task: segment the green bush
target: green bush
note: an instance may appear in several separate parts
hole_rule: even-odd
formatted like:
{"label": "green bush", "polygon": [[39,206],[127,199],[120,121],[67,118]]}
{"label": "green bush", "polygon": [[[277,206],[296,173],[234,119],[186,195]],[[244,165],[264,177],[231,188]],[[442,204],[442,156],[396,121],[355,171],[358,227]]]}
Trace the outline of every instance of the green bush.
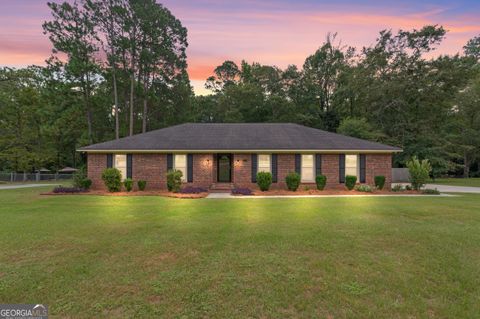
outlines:
{"label": "green bush", "polygon": [[268,191],[272,183],[272,177],[271,173],[267,172],[258,172],[256,176],[257,181],[257,185],[258,185],[261,191]]}
{"label": "green bush", "polygon": [[125,179],[123,183],[125,188],[127,192],[130,192],[133,188],[133,180],[130,178],[126,178],[128,179]]}
{"label": "green bush", "polygon": [[92,182],[89,178],[88,180],[86,170],[85,168],[79,168],[73,175],[73,183],[74,187],[86,189],[89,189],[91,186]]}
{"label": "green bush", "polygon": [[87,178],[85,178],[81,183],[82,186],[80,187],[86,190],[90,189],[90,188],[92,184],[92,180],[91,180]]}
{"label": "green bush", "polygon": [[348,190],[352,190],[355,186],[357,179],[357,177],[355,176],[347,175],[345,178],[345,186],[346,186]]}
{"label": "green bush", "polygon": [[144,180],[140,180],[137,182],[138,186],[138,187],[140,191],[144,191],[146,187],[147,182]]}
{"label": "green bush", "polygon": [[374,179],[375,187],[380,190],[384,189],[385,179],[386,181],[385,176],[381,175],[379,176],[375,176]]}
{"label": "green bush", "polygon": [[371,186],[364,184],[360,185],[357,185],[355,188],[356,191],[362,192],[366,192],[371,193],[372,191],[372,190]]}
{"label": "green bush", "polygon": [[405,190],[410,191],[413,189],[411,185],[406,185],[405,188]]}
{"label": "green bush", "polygon": [[392,189],[393,192],[398,192],[405,191],[405,189],[401,184],[397,184],[393,186]]}
{"label": "green bush", "polygon": [[182,182],[182,178],[183,174],[181,171],[177,170],[169,170],[167,174],[167,187],[169,191],[176,193],[180,191]]}
{"label": "green bush", "polygon": [[296,191],[298,188],[300,184],[301,179],[300,175],[296,172],[289,172],[285,179],[287,186],[288,190],[292,191]]}
{"label": "green bush", "polygon": [[104,182],[109,192],[119,192],[121,189],[122,182],[121,181],[122,178],[121,173],[118,169],[114,168],[108,168],[103,171],[102,175],[102,179]]}
{"label": "green bush", "polygon": [[415,155],[411,160],[406,163],[408,169],[410,174],[410,181],[413,189],[418,191],[427,183],[430,178],[430,173],[432,169],[430,164],[427,159],[420,161]]}
{"label": "green bush", "polygon": [[436,189],[425,189],[421,192],[424,194],[435,195],[440,195],[440,191],[439,190],[435,188]]}
{"label": "green bush", "polygon": [[317,176],[316,177],[316,181],[317,189],[320,190],[324,190],[326,184],[327,178],[325,175],[319,175]]}

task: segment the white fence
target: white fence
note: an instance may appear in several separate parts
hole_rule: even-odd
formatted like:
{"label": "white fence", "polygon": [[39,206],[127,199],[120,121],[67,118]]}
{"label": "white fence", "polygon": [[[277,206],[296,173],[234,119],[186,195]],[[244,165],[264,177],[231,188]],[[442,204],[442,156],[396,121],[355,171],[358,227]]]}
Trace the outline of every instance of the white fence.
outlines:
{"label": "white fence", "polygon": [[9,182],[28,182],[51,181],[64,180],[68,180],[73,178],[73,174],[60,174],[58,173],[54,174],[34,173],[24,173],[8,172],[6,173],[0,173],[0,181]]}

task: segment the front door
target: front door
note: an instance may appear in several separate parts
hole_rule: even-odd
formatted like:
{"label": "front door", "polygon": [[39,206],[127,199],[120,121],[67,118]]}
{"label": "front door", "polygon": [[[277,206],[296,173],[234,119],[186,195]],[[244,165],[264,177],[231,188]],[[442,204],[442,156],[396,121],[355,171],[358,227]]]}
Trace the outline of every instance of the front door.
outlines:
{"label": "front door", "polygon": [[230,183],[231,181],[232,174],[231,173],[232,155],[230,154],[218,154],[217,157],[217,170],[218,182],[223,183]]}

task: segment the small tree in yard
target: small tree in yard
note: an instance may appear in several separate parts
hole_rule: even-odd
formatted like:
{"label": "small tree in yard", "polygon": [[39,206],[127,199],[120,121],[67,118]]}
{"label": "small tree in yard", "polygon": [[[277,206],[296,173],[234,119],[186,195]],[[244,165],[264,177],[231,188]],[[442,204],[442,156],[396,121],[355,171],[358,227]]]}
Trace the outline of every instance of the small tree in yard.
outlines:
{"label": "small tree in yard", "polygon": [[430,177],[430,172],[431,174],[432,168],[430,162],[426,159],[420,161],[415,155],[411,160],[406,163],[406,165],[409,171],[410,177],[410,181],[413,189],[418,191],[426,184]]}
{"label": "small tree in yard", "polygon": [[256,177],[257,179],[257,184],[259,187],[261,191],[265,191],[269,190],[270,186],[272,182],[272,177],[271,173],[267,172],[258,172]]}
{"label": "small tree in yard", "polygon": [[301,178],[299,174],[295,172],[290,172],[285,178],[288,190],[292,191],[296,191],[298,188],[300,184]]}
{"label": "small tree in yard", "polygon": [[168,190],[175,193],[179,192],[181,188],[182,180],[181,181],[183,174],[180,170],[169,170],[167,174],[167,186]]}
{"label": "small tree in yard", "polygon": [[121,179],[122,179],[121,173],[118,169],[114,168],[108,168],[103,171],[102,175],[102,179],[104,182],[109,192],[120,192],[122,183]]}

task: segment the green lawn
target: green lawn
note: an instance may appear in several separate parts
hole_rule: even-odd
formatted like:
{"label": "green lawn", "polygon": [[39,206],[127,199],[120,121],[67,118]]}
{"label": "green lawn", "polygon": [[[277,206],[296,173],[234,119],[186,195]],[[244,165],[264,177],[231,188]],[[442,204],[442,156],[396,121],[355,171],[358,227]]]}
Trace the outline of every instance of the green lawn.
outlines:
{"label": "green lawn", "polygon": [[188,317],[223,318],[230,317],[283,318],[287,317],[322,318],[475,318],[480,314],[480,196],[438,197],[341,198],[295,199],[190,200],[152,197],[41,196],[38,189],[0,190],[0,299],[2,303],[48,303],[52,315],[64,317]]}
{"label": "green lawn", "polygon": [[431,181],[431,183],[436,184],[448,185],[457,186],[480,187],[480,178],[439,178],[441,179],[436,179],[433,181]]}

